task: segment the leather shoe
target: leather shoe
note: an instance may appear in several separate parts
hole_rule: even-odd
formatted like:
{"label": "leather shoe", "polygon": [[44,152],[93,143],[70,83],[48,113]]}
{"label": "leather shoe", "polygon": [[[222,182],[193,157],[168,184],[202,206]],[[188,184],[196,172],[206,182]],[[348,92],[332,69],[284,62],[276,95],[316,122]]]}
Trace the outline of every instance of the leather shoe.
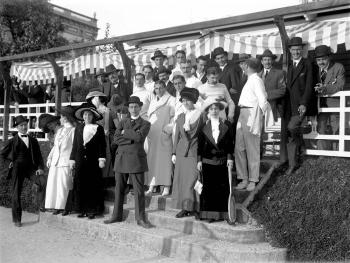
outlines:
{"label": "leather shoe", "polygon": [[22,225],[22,223],[20,222],[16,222],[13,224],[17,227],[21,227]]}
{"label": "leather shoe", "polygon": [[62,214],[62,216],[67,216],[69,213],[69,211],[65,210],[64,210]]}
{"label": "leather shoe", "polygon": [[94,219],[95,217],[95,215],[93,214],[89,214],[88,217],[88,219]]}
{"label": "leather shoe", "polygon": [[150,223],[143,220],[138,220],[137,222],[137,226],[138,225],[142,227],[147,229],[152,228],[152,225]]}
{"label": "leather shoe", "polygon": [[88,215],[84,213],[82,213],[77,215],[78,218],[82,218]]}
{"label": "leather shoe", "polygon": [[122,220],[112,219],[107,219],[109,220],[104,220],[104,224],[112,224],[113,223],[122,222]]}
{"label": "leather shoe", "polygon": [[56,215],[58,215],[61,211],[57,209],[51,214]]}
{"label": "leather shoe", "polygon": [[185,210],[182,210],[174,216],[177,218],[181,218],[184,217],[189,216],[189,212]]}

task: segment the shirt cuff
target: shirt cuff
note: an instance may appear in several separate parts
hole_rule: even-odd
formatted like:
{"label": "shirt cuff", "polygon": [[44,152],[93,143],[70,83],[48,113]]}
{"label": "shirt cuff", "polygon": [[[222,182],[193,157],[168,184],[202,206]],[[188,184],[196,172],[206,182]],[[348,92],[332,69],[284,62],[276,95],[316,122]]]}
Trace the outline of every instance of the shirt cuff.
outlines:
{"label": "shirt cuff", "polygon": [[105,163],[106,159],[107,158],[99,158],[98,161],[104,161]]}

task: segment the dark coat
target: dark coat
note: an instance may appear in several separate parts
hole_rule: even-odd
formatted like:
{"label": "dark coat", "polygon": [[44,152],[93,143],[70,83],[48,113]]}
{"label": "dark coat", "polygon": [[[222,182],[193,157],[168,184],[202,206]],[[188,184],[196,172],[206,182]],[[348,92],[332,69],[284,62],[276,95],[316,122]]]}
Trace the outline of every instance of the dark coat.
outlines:
{"label": "dark coat", "polygon": [[115,159],[115,163],[114,168],[115,172],[124,173],[142,173],[148,171],[147,158],[146,153],[144,149],[144,142],[149,132],[150,128],[150,123],[140,117],[135,121],[135,124],[133,125],[130,118],[123,119],[118,123],[114,137],[114,143],[118,145]]}
{"label": "dark coat", "polygon": [[[339,63],[330,62],[329,67],[328,65],[326,77],[324,83],[326,86],[325,94],[333,94],[339,91],[343,90],[345,83],[345,70],[343,65]],[[316,78],[315,79],[316,83],[321,83],[320,76],[320,71],[317,65],[315,74]]]}
{"label": "dark coat", "polygon": [[306,58],[302,58],[298,64],[296,69],[294,69],[294,75],[293,72],[293,66],[291,63],[288,67],[287,78],[287,84],[286,99],[284,109],[284,115],[287,117],[299,115],[298,108],[301,104],[302,105],[306,106],[306,111],[305,116],[312,116],[317,115],[317,99],[316,94],[314,88],[313,73],[313,69],[311,64]]}
{"label": "dark coat", "polygon": [[[25,160],[28,165],[29,163],[29,169],[28,173],[24,176],[28,177],[32,176],[32,172],[39,169],[44,169],[44,165],[42,156],[39,145],[37,140],[29,135],[28,137],[29,143],[30,160]],[[14,163],[14,168],[16,163],[18,160],[18,156],[21,155],[20,151],[21,147],[24,143],[19,137],[17,133],[16,135],[5,143],[0,152],[1,157],[9,162]],[[15,169],[12,171],[15,173]],[[8,175],[11,176],[11,174]]]}
{"label": "dark coat", "polygon": [[28,94],[27,89],[23,88],[22,90],[18,88],[19,89],[12,89],[11,94],[11,100],[18,103],[19,104],[28,104]]}
{"label": "dark coat", "polygon": [[210,164],[219,165],[226,164],[227,159],[232,160],[233,156],[234,148],[234,141],[232,124],[227,121],[224,122],[220,120],[219,129],[220,133],[216,144],[212,134],[211,120],[208,120],[202,129],[198,136],[198,161],[205,162],[205,160],[210,160],[213,162]]}
{"label": "dark coat", "polygon": [[104,82],[102,86],[100,86],[100,91],[107,95],[108,102],[110,100],[113,94],[117,94],[121,96],[123,104],[124,103],[126,103],[132,93],[132,89],[130,90],[127,83],[125,83],[123,79],[120,79],[119,82],[116,87],[109,81],[105,82]]}
{"label": "dark coat", "polygon": [[239,98],[242,90],[241,81],[241,73],[240,75],[241,70],[240,70],[239,66],[232,64],[228,63],[224,68],[219,74],[219,82],[225,84],[228,90],[233,89],[237,91],[237,93],[235,94],[231,94],[230,92],[231,97],[236,105],[238,105]]}
{"label": "dark coat", "polygon": [[268,98],[267,98],[269,103],[270,103],[275,121],[277,121],[278,116],[278,112],[282,117],[283,115],[283,107],[282,100],[284,97],[286,92],[286,88],[285,75],[283,71],[278,69],[274,68],[270,69],[268,74],[265,79],[264,75],[263,77],[264,71],[263,69],[258,75],[263,79]]}
{"label": "dark coat", "polygon": [[28,96],[29,104],[45,103],[44,102],[44,91],[40,85],[34,85],[29,87]]}

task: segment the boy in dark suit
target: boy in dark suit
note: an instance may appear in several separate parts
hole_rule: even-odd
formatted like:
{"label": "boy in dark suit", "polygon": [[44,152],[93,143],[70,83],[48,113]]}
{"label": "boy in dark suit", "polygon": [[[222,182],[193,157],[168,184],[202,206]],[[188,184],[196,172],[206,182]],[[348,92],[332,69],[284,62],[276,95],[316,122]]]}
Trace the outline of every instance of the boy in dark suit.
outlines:
{"label": "boy in dark suit", "polygon": [[[21,225],[21,218],[22,212],[20,196],[22,191],[23,183],[25,178],[33,178],[33,174],[39,176],[43,174],[43,169],[44,165],[39,145],[37,140],[27,134],[28,128],[28,119],[20,115],[15,118],[14,126],[17,127],[18,133],[4,145],[0,153],[2,158],[11,162],[9,175],[12,180],[12,216],[15,226],[20,227]],[[38,185],[34,183],[34,184],[38,191]]]}
{"label": "boy in dark suit", "polygon": [[118,123],[114,138],[114,143],[118,145],[114,166],[116,182],[115,194],[114,209],[111,219],[105,221],[106,224],[122,221],[124,196],[129,175],[133,185],[135,201],[135,217],[137,224],[145,228],[149,228],[151,227],[150,223],[146,221],[145,214],[144,174],[144,172],[148,171],[147,158],[144,148],[144,141],[150,130],[150,123],[140,117],[140,111],[143,104],[138,97],[132,95],[127,103],[131,117],[123,119]]}

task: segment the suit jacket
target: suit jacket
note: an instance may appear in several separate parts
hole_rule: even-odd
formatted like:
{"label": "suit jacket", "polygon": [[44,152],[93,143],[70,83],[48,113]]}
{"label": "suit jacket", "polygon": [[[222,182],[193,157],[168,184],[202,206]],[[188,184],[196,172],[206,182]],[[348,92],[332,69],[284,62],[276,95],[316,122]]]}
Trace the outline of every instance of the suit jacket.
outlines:
{"label": "suit jacket", "polygon": [[24,87],[21,91],[21,89],[14,90],[16,89],[12,89],[11,94],[11,100],[18,103],[19,104],[28,104],[28,94],[26,89]]}
{"label": "suit jacket", "polygon": [[29,86],[28,96],[29,104],[45,103],[44,102],[44,92],[40,85]]}
{"label": "suit jacket", "polygon": [[[345,70],[343,65],[339,63],[330,62],[329,66],[328,67],[326,77],[324,83],[326,87],[325,94],[333,94],[339,91],[343,90],[345,83]],[[318,68],[315,77],[316,83],[321,83],[320,76],[320,71]]]}
{"label": "suit jacket", "polygon": [[62,126],[57,132],[55,136],[54,145],[49,154],[48,158],[48,162],[50,162],[50,166],[57,167],[65,167],[69,166],[69,162],[71,151],[72,151],[73,141],[75,129],[74,127],[70,127],[65,129]]}
{"label": "suit jacket", "polygon": [[[3,159],[14,163],[15,161],[19,159],[17,158],[19,154],[20,143],[23,143],[19,137],[17,133],[14,137],[7,141],[3,147],[0,152],[0,154]],[[28,134],[29,148],[31,159],[32,170],[44,169],[44,165],[43,160],[38,142],[37,140],[29,135]],[[28,172],[28,176],[30,175]]]}
{"label": "suit jacket", "polygon": [[116,87],[109,81],[105,82],[101,87],[100,85],[100,91],[107,95],[108,102],[110,100],[113,94],[117,94],[121,96],[122,100],[122,103],[126,103],[132,93],[132,89],[130,90],[127,83],[124,83],[124,79],[120,79],[119,82]]}
{"label": "suit jacket", "polygon": [[280,116],[283,116],[282,98],[285,96],[286,88],[285,76],[283,71],[278,69],[272,68],[271,67],[268,74],[265,79],[264,73],[263,69],[258,75],[263,79],[268,98],[267,98],[272,110],[273,114],[274,120],[277,121],[278,115],[277,113],[279,112]]}
{"label": "suit jacket", "polygon": [[238,105],[239,98],[242,90],[241,81],[240,68],[236,65],[228,63],[224,68],[219,74],[219,82],[225,84],[228,90],[233,89],[237,91],[237,93],[235,94],[231,94],[230,92],[231,97],[235,103],[235,105]]}
{"label": "suit jacket", "polygon": [[130,118],[123,119],[118,123],[114,137],[114,143],[118,145],[116,153],[115,162],[114,168],[115,172],[124,173],[142,173],[148,171],[147,158],[146,153],[144,149],[144,142],[149,132],[150,128],[150,123],[142,118],[140,116],[133,125]]}
{"label": "suit jacket", "polygon": [[315,91],[313,87],[313,71],[311,63],[305,58],[301,58],[301,59],[293,73],[293,66],[291,63],[288,67],[287,76],[287,80],[286,103],[284,109],[285,111],[284,116],[294,116],[299,115],[298,108],[301,104],[302,105],[306,106],[306,111],[305,116],[312,116],[317,115],[317,99]]}
{"label": "suit jacket", "polygon": [[219,134],[218,139],[216,144],[212,134],[211,120],[208,120],[199,133],[198,138],[198,158],[197,156],[198,161],[206,161],[203,159],[211,160],[213,165],[219,165],[226,164],[226,160],[232,160],[234,149],[234,140],[232,124],[227,121],[224,122],[220,119],[219,130]]}

